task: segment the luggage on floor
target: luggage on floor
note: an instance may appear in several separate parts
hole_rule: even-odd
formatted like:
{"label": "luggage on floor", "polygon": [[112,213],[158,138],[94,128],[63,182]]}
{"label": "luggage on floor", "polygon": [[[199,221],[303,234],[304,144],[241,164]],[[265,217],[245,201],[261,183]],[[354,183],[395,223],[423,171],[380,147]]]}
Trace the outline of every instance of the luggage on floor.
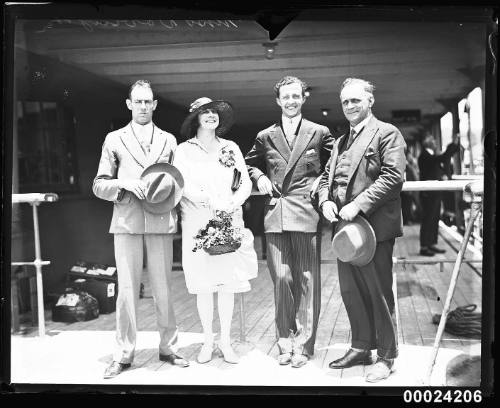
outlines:
{"label": "luggage on floor", "polygon": [[68,288],[58,299],[58,300],[52,309],[52,320],[55,322],[65,322],[69,323],[81,321],[86,321],[94,319],[99,316],[99,307],[97,299],[86,292],[72,289],[73,288]]}

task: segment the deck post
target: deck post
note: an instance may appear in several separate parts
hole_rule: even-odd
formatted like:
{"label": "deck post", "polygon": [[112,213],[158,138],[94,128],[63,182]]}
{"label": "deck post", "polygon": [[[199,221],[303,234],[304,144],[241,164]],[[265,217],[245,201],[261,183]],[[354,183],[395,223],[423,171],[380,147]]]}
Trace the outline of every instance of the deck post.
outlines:
{"label": "deck post", "polygon": [[44,305],[43,288],[41,256],[40,244],[39,229],[38,214],[37,209],[39,202],[32,202],[33,212],[34,235],[35,243],[35,259],[34,263],[36,270],[36,277],[37,295],[38,303],[37,307],[38,311],[38,329],[40,338],[45,336],[45,326]]}

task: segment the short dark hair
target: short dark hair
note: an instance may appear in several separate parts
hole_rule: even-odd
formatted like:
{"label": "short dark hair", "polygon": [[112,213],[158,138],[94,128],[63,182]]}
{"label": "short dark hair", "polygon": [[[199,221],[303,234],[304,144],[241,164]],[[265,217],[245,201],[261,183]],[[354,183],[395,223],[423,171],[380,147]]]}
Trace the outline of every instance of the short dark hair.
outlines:
{"label": "short dark hair", "polygon": [[142,79],[138,80],[131,85],[129,89],[128,98],[129,99],[131,100],[131,94],[134,88],[140,86],[140,87],[149,88],[151,91],[153,95],[153,101],[154,99],[154,94],[151,83],[150,81]]}
{"label": "short dark hair", "polygon": [[358,78],[349,78],[345,79],[341,86],[340,91],[342,91],[347,85],[354,84],[361,84],[366,92],[372,94],[370,95],[374,95],[375,86],[370,82],[366,80]]}
{"label": "short dark hair", "polygon": [[298,78],[293,76],[286,76],[282,78],[275,84],[274,89],[277,98],[279,98],[279,91],[282,86],[288,85],[293,83],[297,83],[301,85],[302,91],[302,96],[305,96],[305,91],[307,90],[308,86],[305,82]]}

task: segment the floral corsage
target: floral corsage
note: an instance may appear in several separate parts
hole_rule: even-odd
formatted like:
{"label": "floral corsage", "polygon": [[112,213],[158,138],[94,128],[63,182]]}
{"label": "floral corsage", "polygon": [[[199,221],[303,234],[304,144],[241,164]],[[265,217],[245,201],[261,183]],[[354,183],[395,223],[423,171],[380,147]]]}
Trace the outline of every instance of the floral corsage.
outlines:
{"label": "floral corsage", "polygon": [[220,163],[226,167],[232,167],[236,164],[235,158],[235,154],[233,150],[225,147],[223,147],[220,152],[219,161]]}
{"label": "floral corsage", "polygon": [[226,211],[216,210],[214,218],[210,219],[208,223],[204,228],[199,230],[198,234],[194,237],[195,241],[195,246],[192,251],[195,252],[201,248],[211,255],[217,255],[236,251],[241,245],[243,235],[239,228],[232,226],[232,214]]}

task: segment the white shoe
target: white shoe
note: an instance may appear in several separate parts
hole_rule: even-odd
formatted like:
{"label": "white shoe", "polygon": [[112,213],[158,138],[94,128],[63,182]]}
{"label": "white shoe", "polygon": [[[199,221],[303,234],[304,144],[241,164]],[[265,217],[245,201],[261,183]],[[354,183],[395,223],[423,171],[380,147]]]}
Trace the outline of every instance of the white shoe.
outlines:
{"label": "white shoe", "polygon": [[235,364],[239,363],[240,358],[239,357],[235,352],[231,346],[230,344],[222,344],[218,343],[218,348],[224,360],[228,363]]}
{"label": "white shoe", "polygon": [[204,343],[201,348],[200,352],[197,357],[197,362],[201,364],[207,363],[208,362],[212,360],[213,353],[214,349],[214,347],[213,343]]}

